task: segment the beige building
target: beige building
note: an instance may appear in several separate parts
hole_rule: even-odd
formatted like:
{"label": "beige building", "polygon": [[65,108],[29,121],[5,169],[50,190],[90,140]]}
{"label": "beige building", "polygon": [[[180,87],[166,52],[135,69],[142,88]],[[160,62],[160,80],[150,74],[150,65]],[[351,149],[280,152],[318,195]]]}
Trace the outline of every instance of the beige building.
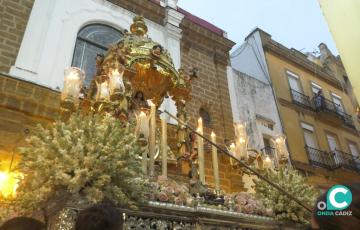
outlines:
{"label": "beige building", "polygon": [[292,164],[296,168],[302,171],[308,176],[309,182],[321,188],[327,188],[333,184],[358,182],[360,178],[360,153],[359,118],[356,114],[356,108],[358,104],[354,96],[349,80],[343,67],[340,58],[333,55],[323,43],[319,45],[320,55],[304,54],[294,49],[290,49],[273,40],[270,34],[256,28],[245,40],[244,45],[240,47],[238,51],[234,51],[232,62],[233,67],[251,76],[256,76],[261,79],[269,79],[276,95],[276,100],[284,132],[286,136]]}

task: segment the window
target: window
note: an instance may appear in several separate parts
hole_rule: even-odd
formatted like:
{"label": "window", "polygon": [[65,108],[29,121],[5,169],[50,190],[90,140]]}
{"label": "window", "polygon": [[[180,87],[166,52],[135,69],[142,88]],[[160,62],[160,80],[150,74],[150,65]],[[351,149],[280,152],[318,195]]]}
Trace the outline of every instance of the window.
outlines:
{"label": "window", "polygon": [[304,137],[306,146],[316,149],[318,148],[318,147],[315,135],[313,126],[310,125],[305,123],[301,123],[301,125],[303,129]]}
{"label": "window", "polygon": [[204,126],[207,127],[211,127],[212,120],[210,115],[208,111],[206,109],[202,108],[200,108],[199,113],[199,114],[203,121]]}
{"label": "window", "polygon": [[343,113],[344,113],[344,108],[343,106],[341,97],[333,93],[332,94],[332,99],[335,104],[335,108],[338,112]]}
{"label": "window", "polygon": [[290,88],[291,89],[296,91],[302,93],[302,91],[299,80],[299,76],[296,75],[289,71],[286,71],[288,77]]}
{"label": "window", "polygon": [[327,136],[326,134],[329,146],[330,151],[335,151],[333,150],[339,149],[338,146],[337,138],[336,136],[331,134],[327,134]]}
{"label": "window", "polygon": [[320,86],[313,82],[311,82],[311,86],[313,94],[314,95],[315,95],[321,90],[322,90],[321,86]]}
{"label": "window", "polygon": [[85,85],[89,85],[92,79],[96,73],[96,58],[97,54],[104,54],[107,50],[110,44],[116,43],[122,36],[121,32],[111,27],[106,25],[97,24],[94,24],[83,27],[78,33],[75,48],[72,62],[72,66],[78,67],[85,71],[86,76],[85,81]]}
{"label": "window", "polygon": [[357,163],[360,167],[360,154],[357,144],[352,142],[349,142],[348,145],[350,152],[353,157],[353,158]]}
{"label": "window", "polygon": [[304,96],[303,91],[300,83],[299,76],[289,71],[286,71],[290,88],[292,98],[293,102],[298,103],[302,105],[309,106],[310,104],[309,98],[305,95]]}

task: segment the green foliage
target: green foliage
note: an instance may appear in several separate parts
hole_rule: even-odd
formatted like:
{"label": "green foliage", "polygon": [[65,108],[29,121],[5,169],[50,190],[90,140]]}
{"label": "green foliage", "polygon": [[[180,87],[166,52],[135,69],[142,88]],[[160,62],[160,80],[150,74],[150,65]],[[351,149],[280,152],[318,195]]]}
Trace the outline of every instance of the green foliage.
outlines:
{"label": "green foliage", "polygon": [[18,170],[24,173],[25,177],[19,188],[16,203],[27,211],[36,211],[49,206],[56,201],[66,198],[81,197],[88,203],[94,203],[104,200],[109,200],[120,206],[134,207],[138,204],[144,202],[148,183],[141,170],[141,163],[136,157],[142,153],[133,134],[134,126],[130,123],[122,123],[108,114],[104,115],[82,115],[76,114],[71,116],[67,122],[57,121],[48,128],[38,127],[34,135],[28,139],[29,147],[21,148],[21,160]]}
{"label": "green foliage", "polygon": [[[288,220],[301,223],[308,223],[311,214],[298,204],[270,185],[266,182],[262,180],[254,180],[255,184],[256,195],[261,199],[262,199],[266,206],[273,209],[276,219],[281,220]],[[319,194],[317,190],[307,184],[305,178],[300,175],[297,170],[289,169],[280,169],[279,171],[269,170],[265,170],[265,176],[275,183],[300,200],[304,204],[312,207],[315,201]]]}

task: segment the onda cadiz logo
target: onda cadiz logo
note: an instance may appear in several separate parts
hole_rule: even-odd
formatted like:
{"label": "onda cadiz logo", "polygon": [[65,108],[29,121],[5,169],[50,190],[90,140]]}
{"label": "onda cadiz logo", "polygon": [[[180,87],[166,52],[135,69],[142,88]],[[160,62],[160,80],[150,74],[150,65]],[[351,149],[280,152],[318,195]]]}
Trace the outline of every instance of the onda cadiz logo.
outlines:
{"label": "onda cadiz logo", "polygon": [[322,211],[317,211],[317,215],[328,215],[326,216],[334,215],[338,216],[340,215],[349,216],[347,215],[352,215],[352,211],[345,211],[344,209],[348,208],[352,201],[352,194],[350,190],[350,189],[345,186],[341,185],[336,185],[334,186],[328,190],[327,195],[326,204],[323,200],[317,203],[317,208]]}

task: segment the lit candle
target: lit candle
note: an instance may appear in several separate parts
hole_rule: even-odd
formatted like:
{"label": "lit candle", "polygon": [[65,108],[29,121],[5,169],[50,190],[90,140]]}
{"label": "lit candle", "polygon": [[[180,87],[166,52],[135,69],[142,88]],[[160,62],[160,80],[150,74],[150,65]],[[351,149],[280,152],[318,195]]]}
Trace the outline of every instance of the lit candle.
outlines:
{"label": "lit candle", "polygon": [[[218,161],[217,150],[217,149],[213,144],[212,149],[212,154],[213,166],[213,170],[215,182],[215,189],[216,191],[220,191],[219,171]],[[216,135],[213,131],[211,134],[211,140],[215,145],[216,143]]]}
{"label": "lit candle", "polygon": [[156,136],[156,107],[154,103],[153,104],[151,100],[149,100],[148,103],[150,106],[150,127],[149,146],[149,158],[150,156],[149,162],[149,166],[150,176],[154,176],[154,172],[155,154]]}
{"label": "lit candle", "polygon": [[271,160],[269,156],[266,156],[263,162],[263,168],[266,169],[272,168],[272,164]]}
{"label": "lit candle", "polygon": [[[199,171],[200,183],[205,184],[204,164],[204,147],[203,138],[199,136],[197,136],[198,140],[197,142],[198,144],[198,153],[199,167]],[[197,132],[202,135],[203,135],[203,124],[201,116],[198,120],[198,127]]]}
{"label": "lit candle", "polygon": [[163,119],[161,120],[162,134],[161,146],[162,158],[162,174],[164,178],[167,178],[167,123],[165,119]]}
{"label": "lit candle", "polygon": [[125,89],[125,87],[123,81],[123,75],[124,71],[122,70],[120,73],[118,69],[114,69],[116,70],[113,70],[110,76],[109,81],[109,87],[111,95],[118,92],[123,93],[124,93]]}

